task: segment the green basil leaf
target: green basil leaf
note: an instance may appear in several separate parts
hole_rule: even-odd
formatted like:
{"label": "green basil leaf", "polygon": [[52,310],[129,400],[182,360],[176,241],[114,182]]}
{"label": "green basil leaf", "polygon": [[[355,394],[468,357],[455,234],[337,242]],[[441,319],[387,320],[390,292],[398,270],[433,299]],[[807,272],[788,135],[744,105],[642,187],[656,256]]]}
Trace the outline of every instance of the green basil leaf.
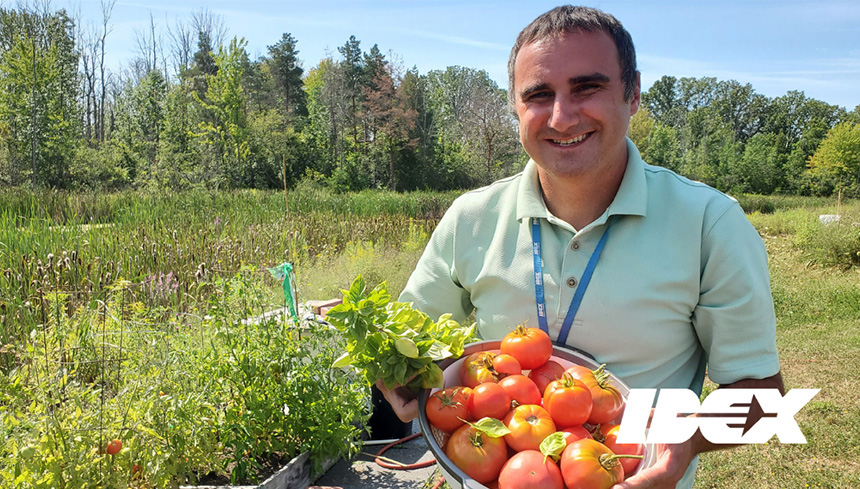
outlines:
{"label": "green basil leaf", "polygon": [[547,436],[540,444],[540,452],[546,456],[544,457],[550,457],[557,461],[560,457],[567,445],[562,432],[559,431]]}
{"label": "green basil leaf", "polygon": [[497,419],[488,417],[484,417],[476,422],[470,424],[479,431],[493,438],[498,438],[511,433],[511,430],[501,421]]}

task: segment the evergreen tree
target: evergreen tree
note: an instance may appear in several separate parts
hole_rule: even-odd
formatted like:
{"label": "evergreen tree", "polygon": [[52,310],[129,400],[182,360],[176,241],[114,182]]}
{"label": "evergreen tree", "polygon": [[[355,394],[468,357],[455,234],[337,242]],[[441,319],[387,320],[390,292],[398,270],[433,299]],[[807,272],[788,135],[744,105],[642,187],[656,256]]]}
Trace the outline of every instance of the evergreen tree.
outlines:
{"label": "evergreen tree", "polygon": [[265,62],[273,79],[275,88],[284,116],[288,118],[296,119],[307,115],[306,96],[303,87],[303,71],[298,58],[299,52],[296,48],[296,40],[290,33],[284,33],[280,41],[268,47],[269,58]]}

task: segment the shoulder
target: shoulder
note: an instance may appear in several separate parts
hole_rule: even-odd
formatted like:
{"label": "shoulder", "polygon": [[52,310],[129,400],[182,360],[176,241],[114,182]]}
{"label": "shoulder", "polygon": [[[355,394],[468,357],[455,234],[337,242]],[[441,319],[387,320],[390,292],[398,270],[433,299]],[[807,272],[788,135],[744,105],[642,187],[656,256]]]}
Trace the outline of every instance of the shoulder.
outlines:
{"label": "shoulder", "polygon": [[487,186],[469,191],[456,198],[446,214],[454,214],[460,217],[467,217],[471,215],[480,216],[486,216],[487,208],[498,208],[502,206],[515,206],[520,183],[523,177],[523,172],[498,180]]}
{"label": "shoulder", "polygon": [[698,214],[708,224],[712,224],[719,220],[727,213],[745,215],[736,199],[704,183],[692,180],[666,168],[645,164],[644,168],[650,198],[649,205],[668,206],[675,212],[688,212]]}

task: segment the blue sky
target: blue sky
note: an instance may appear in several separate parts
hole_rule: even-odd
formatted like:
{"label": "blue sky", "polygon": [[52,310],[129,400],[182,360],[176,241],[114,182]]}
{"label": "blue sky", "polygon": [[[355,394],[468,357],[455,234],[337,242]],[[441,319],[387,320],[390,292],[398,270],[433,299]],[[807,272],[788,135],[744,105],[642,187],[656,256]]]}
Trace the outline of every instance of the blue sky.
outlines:
{"label": "blue sky", "polygon": [[[117,0],[111,18],[112,31],[108,37],[108,61],[113,67],[129,61],[135,56],[137,34],[148,29],[150,15],[167,43],[166,29],[204,8],[223,19],[230,37],[245,37],[251,57],[260,56],[287,31],[296,39],[304,69],[312,68],[325,56],[339,57],[337,50],[354,34],[366,52],[376,43],[383,53],[393,53],[407,69],[416,65],[420,73],[455,65],[484,69],[501,87],[506,87],[506,63],[511,44],[519,31],[535,17],[559,4],[542,0],[379,0],[375,1],[319,0]],[[615,15],[633,35],[644,90],[663,75],[700,77],[709,76],[752,84],[756,91],[769,97],[781,96],[790,90],[801,90],[808,96],[852,110],[860,103],[860,0],[716,0],[606,0],[587,3]],[[99,0],[53,0],[50,7],[80,13],[83,22],[98,25],[102,20]],[[11,8],[15,3],[0,0],[0,5]]]}

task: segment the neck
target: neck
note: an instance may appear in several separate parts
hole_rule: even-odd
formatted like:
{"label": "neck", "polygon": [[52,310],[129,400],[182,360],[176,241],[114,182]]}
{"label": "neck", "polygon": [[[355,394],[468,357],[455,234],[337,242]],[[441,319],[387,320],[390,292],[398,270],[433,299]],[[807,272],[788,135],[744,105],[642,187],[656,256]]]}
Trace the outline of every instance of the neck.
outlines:
{"label": "neck", "polygon": [[538,166],[538,175],[545,203],[549,211],[555,216],[571,225],[575,230],[580,230],[601,216],[613,201],[622,181],[626,166],[626,160],[624,165],[613,167],[609,174],[564,176],[550,174]]}

